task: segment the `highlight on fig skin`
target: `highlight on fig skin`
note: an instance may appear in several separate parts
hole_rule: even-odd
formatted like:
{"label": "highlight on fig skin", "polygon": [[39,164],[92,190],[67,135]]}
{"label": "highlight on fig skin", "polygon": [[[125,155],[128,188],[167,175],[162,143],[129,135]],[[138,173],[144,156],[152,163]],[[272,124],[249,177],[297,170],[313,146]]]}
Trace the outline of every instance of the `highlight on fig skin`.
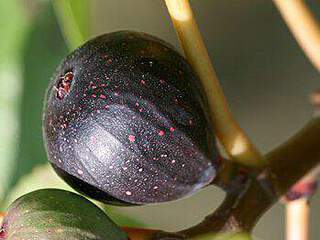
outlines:
{"label": "highlight on fig skin", "polygon": [[44,136],[49,160],[57,173],[76,190],[98,200],[113,204],[143,204],[163,202],[175,200],[188,196],[212,182],[217,172],[217,151],[214,133],[206,112],[206,101],[199,83],[199,79],[188,63],[173,47],[162,40],[147,34],[130,31],[121,31],[100,36],[88,42],[68,56],[61,64],[48,90],[44,116]]}

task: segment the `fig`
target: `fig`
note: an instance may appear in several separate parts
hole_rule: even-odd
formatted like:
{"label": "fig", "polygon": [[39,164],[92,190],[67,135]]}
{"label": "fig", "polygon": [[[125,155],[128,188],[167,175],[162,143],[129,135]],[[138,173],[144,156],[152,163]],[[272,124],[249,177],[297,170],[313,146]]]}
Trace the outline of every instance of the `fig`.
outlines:
{"label": "fig", "polygon": [[44,189],[29,193],[21,197],[11,204],[4,219],[0,232],[0,240],[91,240],[124,240],[128,239],[126,234],[100,209],[92,203],[80,195],[67,191],[55,189]]}
{"label": "fig", "polygon": [[89,41],[65,58],[57,70],[49,86],[46,97],[43,122],[44,138],[49,160],[57,173],[76,190],[102,202],[124,205],[136,205],[172,201],[188,196],[208,184],[214,179],[217,169],[217,151],[214,133],[206,112],[207,104],[198,78],[188,63],[171,45],[156,37],[143,33],[131,31],[120,31],[99,36]]}

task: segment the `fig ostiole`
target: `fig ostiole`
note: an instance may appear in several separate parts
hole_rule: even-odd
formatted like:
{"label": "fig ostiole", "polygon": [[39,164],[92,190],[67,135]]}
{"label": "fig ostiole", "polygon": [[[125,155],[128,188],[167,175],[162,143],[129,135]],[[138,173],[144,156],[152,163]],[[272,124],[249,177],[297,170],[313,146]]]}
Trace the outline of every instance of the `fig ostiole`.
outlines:
{"label": "fig ostiole", "polygon": [[99,208],[85,198],[77,194],[63,190],[53,189],[44,189],[29,193],[21,197],[11,204],[3,221],[0,232],[0,240],[106,240],[128,240],[127,235]]}
{"label": "fig ostiole", "polygon": [[49,160],[58,174],[76,190],[98,200],[113,204],[143,204],[165,202],[179,199],[190,195],[211,182],[217,174],[217,151],[213,129],[206,112],[206,101],[197,76],[188,63],[172,46],[161,40],[148,34],[131,31],[120,31],[99,36],[89,41],[65,58],[58,68],[49,86],[46,97],[43,122],[45,143]]}

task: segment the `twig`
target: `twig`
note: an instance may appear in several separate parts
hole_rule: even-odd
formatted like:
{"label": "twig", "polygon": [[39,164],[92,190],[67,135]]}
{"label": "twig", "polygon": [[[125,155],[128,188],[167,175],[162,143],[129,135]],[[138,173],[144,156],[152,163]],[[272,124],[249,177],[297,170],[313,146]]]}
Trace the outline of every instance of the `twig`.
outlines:
{"label": "twig", "polygon": [[320,163],[320,150],[319,146],[320,138],[320,118],[311,119],[307,125],[294,136],[289,139],[286,143],[266,155],[266,158],[269,163],[268,170],[267,168],[269,174],[267,178],[271,182],[279,196],[285,193],[297,182]]}
{"label": "twig", "polygon": [[255,177],[250,178],[238,189],[243,189],[234,194],[229,194],[223,204],[211,215],[202,222],[194,227],[181,232],[189,237],[208,232],[229,231],[251,231],[262,214],[274,204],[283,194],[287,192],[289,188],[311,170],[315,168],[320,162],[320,151],[319,147],[320,137],[320,117],[311,121],[293,137],[284,144],[267,155],[266,159],[270,164]]}
{"label": "twig", "polygon": [[290,189],[283,198],[284,202],[286,205],[286,239],[289,240],[307,240],[309,235],[308,229],[309,221],[309,215],[310,207],[309,202],[316,191],[319,171],[318,166],[314,170],[309,173],[298,182],[292,187]]}
{"label": "twig", "polygon": [[[142,239],[167,239],[166,237],[171,235],[176,237],[175,239],[185,238],[192,239],[206,234],[215,233],[222,231],[230,231],[237,232],[246,231],[250,232],[262,214],[269,208],[301,178],[320,163],[320,152],[319,148],[320,136],[320,118],[315,118],[293,137],[284,144],[265,156],[265,161],[269,163],[256,175],[250,174],[234,192],[229,192],[225,200],[222,204],[213,214],[209,216],[201,223],[193,227],[177,233],[168,233],[157,231],[150,233],[139,235]],[[192,14],[188,1],[184,0],[165,0],[180,38],[181,43],[185,51],[187,57],[199,75],[204,86],[209,99],[212,117],[216,121],[215,129],[222,130],[218,133],[229,154],[242,163],[247,163],[249,156],[254,156],[252,160],[255,164],[260,164],[259,155],[258,151],[252,151],[252,144],[244,145],[244,152],[240,151],[239,155],[234,153],[230,144],[233,140],[228,138],[234,134],[239,134],[239,128],[234,121],[228,108],[225,99],[203,43]],[[248,140],[244,134],[245,144]],[[222,183],[224,179],[222,175]]]}
{"label": "twig", "polygon": [[310,207],[309,202],[317,189],[317,183],[319,176],[319,167],[316,167],[292,187],[290,189],[283,198],[286,205],[286,240],[305,240],[309,239],[309,217]]}
{"label": "twig", "polygon": [[4,212],[0,212],[0,227],[2,224],[2,222],[4,218],[5,214]]}
{"label": "twig", "polygon": [[[317,183],[319,176],[319,167],[317,167],[312,171],[305,176],[290,189],[283,198],[286,205],[286,239],[289,240],[298,240],[296,239],[307,240],[309,237],[309,216],[310,208],[309,201],[314,194],[317,188]],[[319,90],[315,90],[310,96],[310,101],[313,107],[314,111],[314,118],[319,118],[320,96]]]}
{"label": "twig", "polygon": [[300,198],[302,199],[295,200],[288,203],[287,202],[286,209],[286,239],[289,240],[308,240],[309,238],[308,227],[309,229],[309,204],[307,199],[305,198]]}
{"label": "twig", "polygon": [[168,236],[174,236],[174,239],[194,239],[207,234],[215,234],[221,232],[250,232],[264,212],[266,211],[275,203],[301,178],[320,164],[320,151],[319,147],[320,137],[320,118],[316,118],[309,123],[293,137],[285,143],[270,153],[266,155],[266,160],[270,164],[255,175],[248,175],[247,179],[240,184],[237,191],[228,193],[226,199],[218,209],[212,214],[207,217],[204,221],[193,227],[176,233],[168,233],[156,231],[151,234],[140,235],[140,240],[159,239],[167,239]]}
{"label": "twig", "polygon": [[[312,169],[319,165],[320,153],[319,147],[320,135],[320,118],[315,118],[298,134],[289,141],[289,146],[283,146],[270,155],[273,160],[273,167],[272,171],[274,174],[274,180],[275,189],[280,194],[291,185],[296,182]],[[307,198],[302,198],[299,200],[289,202],[286,207],[287,229],[287,240],[294,240],[298,239],[304,240],[308,239],[309,209]],[[288,161],[283,161],[282,157],[287,157]],[[282,161],[277,164],[278,160]],[[288,178],[289,175],[293,177]],[[295,179],[294,176],[298,176]],[[308,167],[312,166],[312,168]],[[299,173],[300,170],[300,177]]]}
{"label": "twig", "polygon": [[309,59],[319,72],[320,70],[320,26],[315,17],[306,4],[304,0],[273,0],[275,4],[278,8],[282,16],[295,37],[301,48],[302,48]]}
{"label": "twig", "polygon": [[276,200],[275,195],[268,194],[270,190],[266,191],[260,182],[249,180],[246,187],[240,194],[228,194],[220,207],[212,214],[206,217],[204,221],[194,227],[178,232],[186,238],[190,238],[209,233],[230,232],[250,232],[260,217]]}
{"label": "twig", "polygon": [[217,135],[229,156],[234,160],[245,165],[253,166],[262,165],[261,157],[258,151],[234,119],[230,111],[224,94],[212,65],[201,35],[195,20],[188,0],[165,0],[168,10],[177,32],[183,49],[188,60],[199,76],[207,96],[210,109],[210,114],[213,121],[214,127]]}

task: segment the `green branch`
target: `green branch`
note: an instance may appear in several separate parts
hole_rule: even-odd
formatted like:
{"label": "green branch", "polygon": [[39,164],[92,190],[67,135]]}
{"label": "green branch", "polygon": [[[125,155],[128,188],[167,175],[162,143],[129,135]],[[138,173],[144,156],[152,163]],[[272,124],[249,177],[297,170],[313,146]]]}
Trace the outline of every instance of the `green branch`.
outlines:
{"label": "green branch", "polygon": [[72,50],[78,47],[86,41],[89,37],[89,0],[79,0],[75,1],[69,0],[57,0],[52,2],[53,3],[59,23],[65,39],[71,51]]}

